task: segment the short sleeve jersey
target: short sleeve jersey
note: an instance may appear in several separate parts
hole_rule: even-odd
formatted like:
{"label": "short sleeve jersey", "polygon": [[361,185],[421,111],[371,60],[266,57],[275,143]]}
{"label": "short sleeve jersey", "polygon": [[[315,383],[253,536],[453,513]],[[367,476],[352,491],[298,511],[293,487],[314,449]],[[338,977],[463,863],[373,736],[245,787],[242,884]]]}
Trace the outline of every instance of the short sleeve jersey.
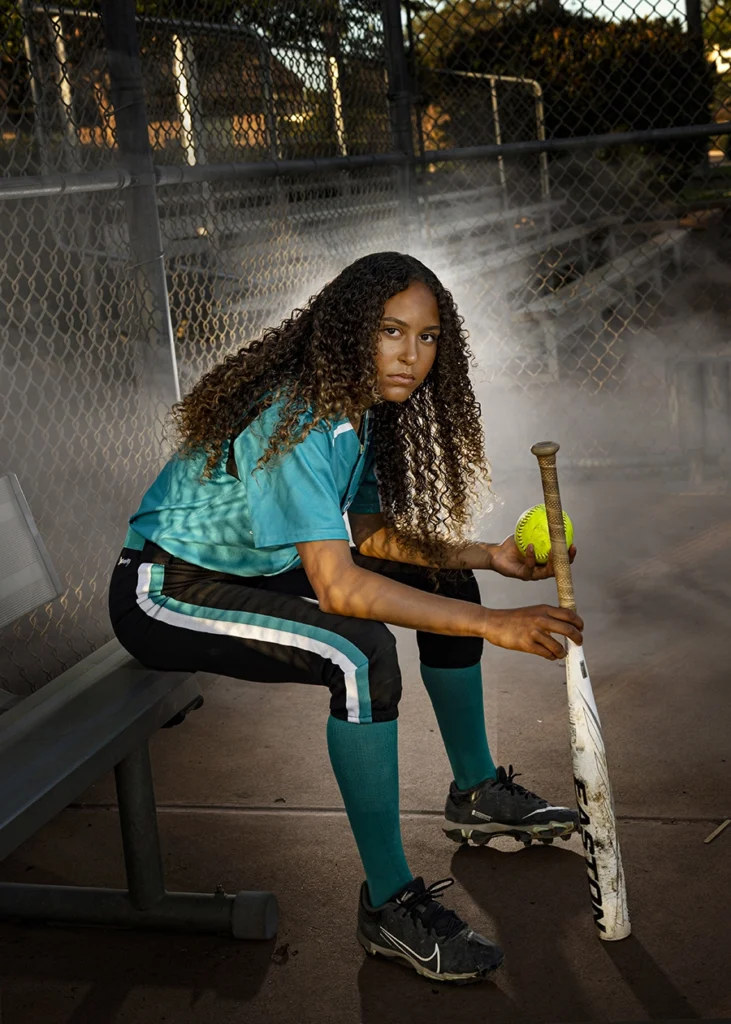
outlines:
{"label": "short sleeve jersey", "polygon": [[[125,546],[140,549],[148,539],[175,556],[208,569],[246,576],[275,575],[301,565],[295,545],[300,542],[335,539],[349,540],[343,516],[345,512],[371,513],[380,511],[371,435],[372,425],[368,411],[364,415],[362,444],[348,419],[323,421],[283,456],[254,471],[280,416],[281,400],[265,410],[234,439],[234,460],[229,459],[231,441],[224,443],[222,457],[209,480],[200,481],[205,455],[186,458],[177,455],[170,459],[144,495],[138,510],[131,516]],[[300,418],[300,425],[313,420],[311,409]]]}

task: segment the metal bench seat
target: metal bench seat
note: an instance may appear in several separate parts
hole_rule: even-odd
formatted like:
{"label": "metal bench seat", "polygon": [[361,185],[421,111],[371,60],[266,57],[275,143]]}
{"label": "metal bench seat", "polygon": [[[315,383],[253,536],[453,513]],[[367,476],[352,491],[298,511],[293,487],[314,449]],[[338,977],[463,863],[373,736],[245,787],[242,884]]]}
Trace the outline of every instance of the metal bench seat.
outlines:
{"label": "metal bench seat", "polygon": [[[159,728],[176,724],[203,701],[193,672],[163,672],[141,666],[115,638],[0,715],[0,861],[8,856],[110,770],[114,768],[128,890],[58,885],[0,883],[0,918],[23,921],[186,929],[229,933],[239,939],[269,939],[277,932],[277,898],[269,892],[183,893],[165,891],[148,741]],[[55,598],[62,590],[14,474],[0,478],[0,624],[5,625]]]}

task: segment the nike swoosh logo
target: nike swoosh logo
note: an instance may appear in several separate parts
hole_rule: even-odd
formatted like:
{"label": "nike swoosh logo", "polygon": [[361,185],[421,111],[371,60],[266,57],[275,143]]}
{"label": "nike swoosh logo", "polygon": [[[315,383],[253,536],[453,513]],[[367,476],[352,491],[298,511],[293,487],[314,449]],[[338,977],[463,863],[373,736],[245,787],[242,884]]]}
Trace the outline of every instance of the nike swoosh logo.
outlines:
{"label": "nike swoosh logo", "polygon": [[381,926],[380,930],[383,936],[389,941],[398,949],[417,959],[426,965],[436,958],[435,973],[440,973],[440,950],[438,944],[435,942],[434,950],[430,956],[426,957],[421,956]]}
{"label": "nike swoosh logo", "polygon": [[569,808],[562,806],[550,806],[550,805],[543,808],[540,808],[524,816],[523,820],[535,814],[540,813],[544,813],[550,811],[561,811],[566,812]]}

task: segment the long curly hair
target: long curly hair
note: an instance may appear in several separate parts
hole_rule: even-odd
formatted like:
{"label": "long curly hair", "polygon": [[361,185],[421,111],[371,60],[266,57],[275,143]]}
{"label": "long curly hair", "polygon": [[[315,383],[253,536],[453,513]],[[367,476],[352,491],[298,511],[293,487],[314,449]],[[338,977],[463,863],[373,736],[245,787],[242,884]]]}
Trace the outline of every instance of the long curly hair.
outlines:
{"label": "long curly hair", "polygon": [[[222,458],[224,444],[272,403],[282,398],[281,414],[257,469],[282,456],[331,416],[355,416],[373,405],[373,437],[377,480],[384,522],[407,552],[420,555],[432,568],[443,564],[447,552],[466,546],[465,531],[469,524],[472,498],[477,498],[481,482],[490,485],[480,414],[467,369],[472,356],[453,296],[424,264],[412,256],[395,252],[379,252],[357,259],[278,326],[265,330],[260,339],[247,343],[210,370],[172,410],[180,456],[207,455],[201,479],[209,478]],[[404,403],[386,402],[377,391],[376,357],[381,319],[386,301],[416,281],[426,284],[437,300],[441,327],[435,361],[426,379]],[[308,408],[313,416],[301,422]]]}

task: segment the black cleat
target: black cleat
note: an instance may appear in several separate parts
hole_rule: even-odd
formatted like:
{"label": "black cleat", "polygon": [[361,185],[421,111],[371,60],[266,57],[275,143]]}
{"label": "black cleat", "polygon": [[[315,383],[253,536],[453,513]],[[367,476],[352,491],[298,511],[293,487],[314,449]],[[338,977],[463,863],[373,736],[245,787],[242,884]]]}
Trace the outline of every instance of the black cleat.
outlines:
{"label": "black cleat", "polygon": [[401,960],[429,979],[459,983],[483,980],[503,963],[503,952],[499,947],[474,931],[452,911],[445,909],[434,897],[455,882],[451,877],[426,887],[420,876],[411,881],[380,907],[371,907],[366,881],[361,886],[358,916],[357,939],[367,952]]}
{"label": "black cleat", "polygon": [[497,767],[497,778],[485,780],[471,790],[460,791],[452,781],[446,804],[443,829],[447,836],[457,842],[485,845],[497,835],[509,835],[529,846],[534,838],[548,844],[557,836],[567,840],[578,827],[578,811],[566,807],[553,805],[513,781],[516,776],[510,764],[508,774],[502,766]]}

